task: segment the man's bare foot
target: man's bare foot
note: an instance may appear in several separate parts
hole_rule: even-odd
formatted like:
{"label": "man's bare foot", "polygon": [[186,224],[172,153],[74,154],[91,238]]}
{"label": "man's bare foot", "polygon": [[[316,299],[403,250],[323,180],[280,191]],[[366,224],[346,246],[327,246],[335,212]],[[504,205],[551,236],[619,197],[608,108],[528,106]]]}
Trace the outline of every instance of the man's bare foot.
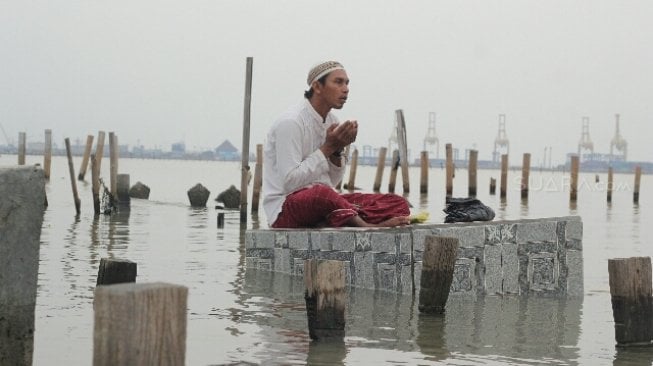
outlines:
{"label": "man's bare foot", "polygon": [[351,218],[347,225],[359,227],[393,227],[409,225],[410,223],[410,217],[406,216],[394,217],[377,224],[373,224],[365,222],[361,217],[357,215]]}

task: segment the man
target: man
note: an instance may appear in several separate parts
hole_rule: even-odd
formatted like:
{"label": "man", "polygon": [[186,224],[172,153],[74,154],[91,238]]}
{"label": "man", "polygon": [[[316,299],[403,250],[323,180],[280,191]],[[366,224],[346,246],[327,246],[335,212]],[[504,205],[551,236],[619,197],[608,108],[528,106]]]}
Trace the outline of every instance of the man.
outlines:
{"label": "man", "polygon": [[280,228],[360,226],[365,227],[391,227],[410,224],[408,203],[403,197],[392,194],[340,194],[332,188],[343,179],[345,167],[344,148],[355,141],[358,129],[357,120],[348,120],[341,124],[330,110],[342,108],[347,100],[349,91],[349,79],[342,65],[335,61],[328,61],[317,65],[310,70],[307,79],[308,89],[304,94],[305,100],[285,112],[272,126],[267,136],[264,155],[263,189],[264,195],[263,204],[270,226]]}

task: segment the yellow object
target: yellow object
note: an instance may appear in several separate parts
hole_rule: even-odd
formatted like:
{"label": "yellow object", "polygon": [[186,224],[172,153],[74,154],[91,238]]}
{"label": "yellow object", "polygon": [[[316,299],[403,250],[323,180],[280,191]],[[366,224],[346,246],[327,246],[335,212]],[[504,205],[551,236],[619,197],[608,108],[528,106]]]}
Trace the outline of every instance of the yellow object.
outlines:
{"label": "yellow object", "polygon": [[426,222],[429,218],[429,212],[427,211],[422,211],[422,212],[410,216],[410,220],[411,224],[418,223],[422,223]]}

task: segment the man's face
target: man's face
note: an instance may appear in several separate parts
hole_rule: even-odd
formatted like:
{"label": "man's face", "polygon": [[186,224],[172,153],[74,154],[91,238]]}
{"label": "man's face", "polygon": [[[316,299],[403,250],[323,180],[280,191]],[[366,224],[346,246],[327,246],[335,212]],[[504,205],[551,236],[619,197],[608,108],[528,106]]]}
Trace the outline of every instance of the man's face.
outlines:
{"label": "man's face", "polygon": [[349,79],[346,72],[343,70],[334,70],[327,77],[324,85],[316,83],[317,87],[316,91],[324,103],[328,105],[330,108],[341,109],[344,105],[346,103],[349,90],[348,83],[349,85]]}

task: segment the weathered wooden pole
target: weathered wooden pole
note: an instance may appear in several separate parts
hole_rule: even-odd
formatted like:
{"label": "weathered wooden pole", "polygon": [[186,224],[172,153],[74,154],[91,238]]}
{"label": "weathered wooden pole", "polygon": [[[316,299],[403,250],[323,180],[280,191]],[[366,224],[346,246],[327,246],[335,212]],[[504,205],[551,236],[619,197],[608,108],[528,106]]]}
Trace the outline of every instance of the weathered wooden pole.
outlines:
{"label": "weathered wooden pole", "polygon": [[491,177],[490,179],[490,183],[489,194],[491,195],[495,195],[496,193],[496,179]]}
{"label": "weathered wooden pole", "polygon": [[578,183],[579,161],[579,156],[571,156],[571,172],[570,195],[570,201],[576,201],[578,193]]}
{"label": "weathered wooden pole", "polygon": [[613,168],[609,166],[608,170],[607,189],[607,201],[608,203],[612,202],[613,181]]}
{"label": "weathered wooden pole", "polygon": [[253,57],[246,57],[246,75],[244,105],[243,128],[242,154],[241,159],[241,193],[240,216],[240,223],[247,223],[247,201],[249,166],[249,154],[250,132],[250,117],[251,105],[252,81]]}
{"label": "weathered wooden pole", "polygon": [[359,154],[357,149],[354,149],[353,153],[352,154],[350,167],[349,174],[349,179],[348,183],[347,188],[352,193],[355,189],[355,181],[357,169],[358,155]]}
{"label": "weathered wooden pole", "polygon": [[446,168],[445,172],[446,176],[446,197],[452,197],[453,191],[453,173],[454,175],[453,168],[453,157],[452,144],[450,143],[445,144]]}
{"label": "weathered wooden pole", "polygon": [[52,148],[52,129],[45,129],[44,152],[44,175],[46,180],[50,179],[51,168]]}
{"label": "weathered wooden pole", "polygon": [[118,139],[114,132],[109,132],[109,139],[110,161],[110,192],[113,199],[116,200],[117,198],[117,186],[118,164],[119,157],[118,144]]}
{"label": "weathered wooden pole", "polygon": [[119,203],[124,204],[130,204],[129,188],[130,190],[130,174],[117,174],[117,198]]}
{"label": "weathered wooden pole", "polygon": [[163,283],[148,283],[144,284],[125,283],[108,286],[99,286],[95,287],[94,310],[93,366],[134,365],[185,365],[187,322],[187,306],[188,288],[181,286]]}
{"label": "weathered wooden pole", "polygon": [[632,257],[629,258],[608,259],[609,282],[615,329],[615,337],[618,346],[650,345],[653,338],[653,310],[651,273],[651,257]]}
{"label": "weathered wooden pole", "polygon": [[478,155],[478,150],[470,150],[469,158],[468,171],[468,197],[476,197],[477,193],[477,177]]}
{"label": "weathered wooden pole", "polygon": [[99,215],[101,210],[99,193],[100,189],[99,174],[98,160],[96,158],[95,154],[91,154],[91,172],[92,192],[92,196],[94,208],[94,214]]}
{"label": "weathered wooden pole", "polygon": [[18,143],[18,165],[25,165],[26,145],[26,133],[24,132],[19,132]]}
{"label": "weathered wooden pole", "polygon": [[454,269],[459,243],[458,238],[442,237],[427,235],[425,238],[420,285],[419,302],[419,311],[426,313],[444,313],[445,307],[453,278]]}
{"label": "weathered wooden pole", "polygon": [[308,319],[309,335],[311,339],[318,340],[332,338],[343,338],[345,334],[345,306],[346,302],[345,271],[344,262],[335,260],[327,260],[309,259],[304,261],[305,299]]}
{"label": "weathered wooden pole", "polygon": [[223,212],[219,212],[217,218],[217,228],[223,228],[224,226],[224,214]]}
{"label": "weathered wooden pole", "polygon": [[400,109],[396,110],[397,128],[397,134],[402,172],[403,193],[406,194],[410,192],[409,176],[408,165],[409,167],[407,144],[407,138],[406,127],[403,112],[404,111]]}
{"label": "weathered wooden pole", "polygon": [[634,187],[633,198],[633,202],[638,204],[639,200],[640,189],[641,177],[641,166],[637,165],[635,170]]}
{"label": "weathered wooden pole", "polygon": [[502,154],[501,157],[501,166],[500,189],[500,198],[506,198],[507,193],[508,173],[508,155],[506,154]]}
{"label": "weathered wooden pole", "polygon": [[37,299],[37,288],[39,269],[39,255],[41,233],[45,208],[45,181],[43,172],[40,168],[32,166],[23,166],[19,167],[0,167],[0,196],[3,200],[0,206],[0,216],[2,220],[0,227],[0,365],[8,365],[31,366],[33,359],[35,324],[35,307]]}
{"label": "weathered wooden pole", "polygon": [[256,161],[254,177],[254,184],[252,198],[252,203],[251,212],[253,213],[258,212],[259,207],[260,193],[262,185],[263,146],[262,144],[256,144]]}
{"label": "weathered wooden pole", "polygon": [[78,175],[78,180],[79,180],[83,181],[88,167],[89,158],[91,153],[94,136],[92,135],[87,135],[87,139],[85,148],[82,161]]}
{"label": "weathered wooden pole", "polygon": [[530,169],[531,153],[524,153],[523,156],[522,170],[521,193],[521,199],[528,199],[529,189],[529,179]]}
{"label": "weathered wooden pole", "polygon": [[78,195],[74,170],[71,150],[69,138],[65,138],[65,144],[67,155],[69,170],[71,180],[71,184],[74,200],[77,215],[81,214],[80,213],[80,208],[81,202]]}
{"label": "weathered wooden pole", "polygon": [[133,283],[136,281],[137,271],[137,263],[127,260],[105,258],[101,258],[96,285],[108,285],[122,283]]}
{"label": "weathered wooden pole", "polygon": [[399,165],[399,151],[394,149],[391,164],[390,175],[389,179],[388,192],[390,193],[394,193],[395,189],[397,173]]}
{"label": "weathered wooden pole", "polygon": [[97,170],[98,178],[101,173],[101,163],[102,161],[105,142],[105,132],[103,131],[99,131],[98,134],[98,139],[97,139],[95,156],[96,162],[95,160]]}
{"label": "weathered wooden pole", "polygon": [[421,165],[420,180],[420,194],[424,194],[428,193],[428,176],[429,162],[429,158],[428,151],[421,151],[421,157],[420,161]]}
{"label": "weathered wooden pole", "polygon": [[382,179],[383,170],[384,170],[387,151],[387,147],[381,147],[379,150],[379,155],[377,163],[377,167],[375,179],[373,188],[373,192],[377,192],[376,193],[380,192],[380,188]]}

